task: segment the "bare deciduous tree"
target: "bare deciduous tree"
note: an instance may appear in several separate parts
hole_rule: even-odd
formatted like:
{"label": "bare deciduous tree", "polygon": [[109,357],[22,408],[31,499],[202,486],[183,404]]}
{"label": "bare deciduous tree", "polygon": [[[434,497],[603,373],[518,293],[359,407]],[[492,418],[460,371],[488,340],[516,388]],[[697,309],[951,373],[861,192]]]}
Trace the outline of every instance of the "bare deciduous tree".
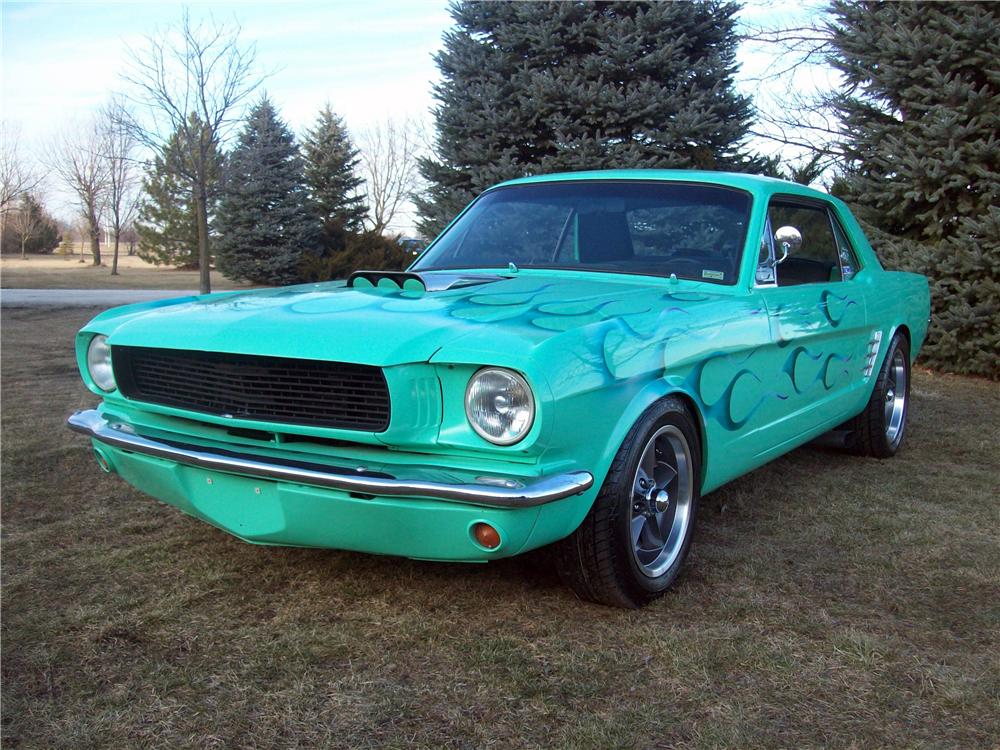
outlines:
{"label": "bare deciduous tree", "polygon": [[412,119],[395,120],[390,118],[360,133],[359,143],[362,169],[366,182],[371,229],[380,234],[390,225],[418,187],[418,160],[422,152],[422,139],[419,127]]}
{"label": "bare deciduous tree", "polygon": [[104,160],[107,178],[106,204],[107,222],[113,238],[113,255],[111,275],[117,275],[120,243],[123,231],[135,217],[139,201],[139,183],[134,156],[136,141],[134,133],[128,126],[130,118],[124,102],[117,96],[102,108],[99,118],[101,141],[101,155]]}
{"label": "bare deciduous tree", "polygon": [[101,266],[100,236],[101,232],[101,218],[105,203],[108,180],[106,164],[101,154],[102,137],[95,121],[90,126],[66,131],[51,145],[47,157],[51,169],[74,195],[85,223],[94,265]]}
{"label": "bare deciduous tree", "polygon": [[12,224],[20,241],[22,259],[26,259],[26,245],[38,232],[41,227],[42,219],[40,212],[34,209],[38,206],[37,199],[33,201],[30,194],[26,193],[22,195],[20,206],[18,210],[12,214],[13,218]]}
{"label": "bare deciduous tree", "polygon": [[130,68],[123,78],[133,87],[128,96],[139,109],[129,115],[129,128],[142,143],[164,154],[172,134],[178,134],[185,156],[172,166],[178,175],[191,182],[198,225],[200,284],[202,294],[210,292],[210,247],[208,218],[209,184],[216,149],[242,113],[242,106],[263,80],[256,72],[256,51],[254,45],[241,45],[238,27],[229,28],[213,23],[194,23],[186,9],[178,26],[147,37],[145,50],[130,50]]}
{"label": "bare deciduous tree", "polygon": [[[128,247],[127,256],[135,256],[139,237],[136,227],[134,216],[128,223],[124,225],[121,235],[122,241],[126,243]],[[141,193],[138,198],[141,202]]]}
{"label": "bare deciduous tree", "polygon": [[72,231],[75,235],[79,244],[79,259],[78,263],[85,263],[85,259],[83,250],[87,239],[90,235],[88,222],[82,217],[76,220],[72,227]]}
{"label": "bare deciduous tree", "polygon": [[20,140],[18,131],[4,122],[0,122],[0,237],[2,235],[8,213],[15,211],[18,199],[35,190],[45,177],[30,169],[24,164],[20,150]]}
{"label": "bare deciduous tree", "polygon": [[742,39],[745,49],[757,52],[771,60],[758,75],[744,79],[744,83],[756,85],[756,125],[751,131],[752,135],[779,145],[798,155],[798,165],[788,168],[786,176],[796,181],[815,180],[828,170],[840,168],[845,160],[841,145],[843,134],[835,111],[831,104],[832,92],[839,88],[839,82],[826,61],[832,47],[824,6],[805,7],[809,17],[805,23],[766,27],[745,25]]}

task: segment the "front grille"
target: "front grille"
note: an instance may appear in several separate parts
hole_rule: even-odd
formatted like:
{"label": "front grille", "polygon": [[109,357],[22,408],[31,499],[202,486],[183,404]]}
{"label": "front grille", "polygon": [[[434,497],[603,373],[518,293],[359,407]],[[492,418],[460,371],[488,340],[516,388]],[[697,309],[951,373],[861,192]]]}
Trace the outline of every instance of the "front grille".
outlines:
{"label": "front grille", "polygon": [[390,399],[384,375],[378,367],[335,362],[155,348],[115,346],[113,350],[113,366],[119,390],[128,399],[221,416],[280,423],[380,432],[389,427]]}

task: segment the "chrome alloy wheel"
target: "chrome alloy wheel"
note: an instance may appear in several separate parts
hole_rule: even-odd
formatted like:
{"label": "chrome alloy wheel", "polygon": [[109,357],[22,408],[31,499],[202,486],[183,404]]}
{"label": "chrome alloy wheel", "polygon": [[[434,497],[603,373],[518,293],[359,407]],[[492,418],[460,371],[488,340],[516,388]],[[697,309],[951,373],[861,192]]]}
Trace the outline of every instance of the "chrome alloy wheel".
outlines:
{"label": "chrome alloy wheel", "polygon": [[897,348],[894,352],[888,371],[884,401],[884,418],[886,438],[891,445],[897,443],[900,438],[903,429],[906,409],[907,379],[907,371],[904,352]]}
{"label": "chrome alloy wheel", "polygon": [[652,435],[645,446],[633,483],[632,512],[630,530],[633,556],[643,574],[652,578],[660,576],[675,563],[683,548],[689,525],[692,521],[693,497],[693,486],[691,449],[684,435],[678,427],[667,424]]}

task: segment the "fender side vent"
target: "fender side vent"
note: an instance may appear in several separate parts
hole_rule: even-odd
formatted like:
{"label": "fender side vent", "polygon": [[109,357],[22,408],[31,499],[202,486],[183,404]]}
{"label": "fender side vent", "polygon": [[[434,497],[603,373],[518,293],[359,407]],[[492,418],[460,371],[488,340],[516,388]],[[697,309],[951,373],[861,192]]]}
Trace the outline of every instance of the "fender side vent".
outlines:
{"label": "fender side vent", "polygon": [[872,374],[879,354],[882,337],[882,330],[875,330],[872,335],[869,341],[865,359],[865,365],[863,373],[865,378],[869,378]]}

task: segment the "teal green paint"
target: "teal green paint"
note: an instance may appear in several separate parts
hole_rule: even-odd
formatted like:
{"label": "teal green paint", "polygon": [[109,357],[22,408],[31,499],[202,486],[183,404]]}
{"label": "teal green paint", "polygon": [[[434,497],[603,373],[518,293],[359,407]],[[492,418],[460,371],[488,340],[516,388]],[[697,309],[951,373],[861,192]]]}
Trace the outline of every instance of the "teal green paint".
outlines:
{"label": "teal green paint", "polygon": [[[558,180],[660,179],[722,184],[751,193],[753,205],[739,277],[735,285],[580,271],[480,269],[507,279],[431,293],[408,281],[402,289],[388,281],[351,288],[336,282],[146,303],[108,311],[89,322],[77,339],[77,354],[86,383],[85,349],[93,333],[108,334],[111,346],[136,345],[355,362],[383,367],[394,399],[390,428],[379,434],[235,420],[125,401],[118,393],[105,394],[103,410],[150,436],[184,435],[199,445],[233,448],[227,426],[279,433],[273,443],[240,438],[240,448],[266,456],[304,455],[333,464],[349,459],[399,470],[416,464],[467,479],[489,473],[528,477],[576,469],[593,472],[596,484],[589,492],[529,511],[494,511],[415,500],[355,500],[330,491],[257,482],[266,501],[253,519],[224,499],[245,496],[248,479],[221,477],[210,492],[200,485],[207,477],[190,468],[116,454],[118,470],[138,488],[254,542],[326,546],[439,559],[484,559],[509,555],[550,542],[570,533],[585,516],[626,433],[652,402],[670,393],[683,393],[696,406],[704,437],[703,488],[707,492],[852,417],[867,401],[874,379],[860,376],[872,331],[882,330],[884,347],[899,324],[910,330],[914,358],[926,333],[929,302],[925,278],[884,271],[845,204],[809,188],[767,178],[706,172],[626,171],[538,176],[505,184]],[[833,206],[858,256],[860,269],[853,280],[761,290],[752,287],[767,202],[775,194],[824,199]],[[497,448],[469,428],[464,411],[465,388],[474,371],[489,364],[521,371],[533,388],[538,409],[530,434],[517,445]],[[504,545],[488,554],[469,541],[467,524],[477,519],[503,521]],[[335,447],[316,443],[283,443],[280,435],[306,435],[348,441]]]}
{"label": "teal green paint", "polygon": [[[193,468],[170,462],[103,447],[110,456],[115,470],[122,478],[156,498],[240,538],[252,543],[335,548],[426,559],[460,561],[486,561],[518,553],[534,527],[538,509],[507,510],[479,508],[443,502],[381,498],[359,499],[339,492],[285,483],[276,483]],[[503,543],[496,551],[486,551],[474,542],[468,528],[482,520],[499,529]]]}

